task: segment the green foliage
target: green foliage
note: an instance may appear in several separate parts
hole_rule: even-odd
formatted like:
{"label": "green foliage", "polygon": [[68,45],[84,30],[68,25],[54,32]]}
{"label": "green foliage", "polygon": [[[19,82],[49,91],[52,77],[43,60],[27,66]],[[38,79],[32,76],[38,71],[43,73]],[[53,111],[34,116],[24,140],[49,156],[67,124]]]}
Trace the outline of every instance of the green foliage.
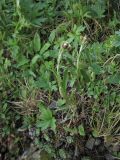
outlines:
{"label": "green foliage", "polygon": [[105,1],[101,1],[100,0],[96,1],[92,6],[91,4],[92,17],[95,18],[99,18],[97,19],[105,17],[104,12],[105,14],[106,6],[106,2]]}
{"label": "green foliage", "polygon": [[[33,44],[34,51],[36,52],[40,51],[41,47],[40,37],[38,33],[36,33],[34,37]],[[35,60],[34,58],[34,62],[35,64]]]}
{"label": "green foliage", "polygon": [[43,105],[40,105],[39,109],[41,113],[41,115],[38,115],[37,123],[36,126],[40,128],[42,129],[40,130],[44,130],[50,127],[54,132],[56,128],[56,121],[52,114],[51,110],[49,108],[45,108]]}
{"label": "green foliage", "polygon": [[85,136],[85,133],[83,125],[82,124],[78,126],[78,130],[80,135],[83,136]]}
{"label": "green foliage", "polygon": [[34,24],[39,25],[44,22],[45,22],[46,18],[44,17],[40,18],[41,16],[41,11],[43,16],[44,13],[44,11],[43,13],[45,6],[44,2],[42,5],[39,1],[38,3],[34,2],[31,0],[27,1],[29,0],[20,0],[20,3],[21,11],[24,15],[26,19],[30,22]]}
{"label": "green foliage", "polygon": [[[76,148],[76,145],[80,146],[79,141],[85,141],[89,136],[102,137],[106,143],[109,142],[109,137],[113,138],[119,135],[120,129],[119,125],[120,121],[120,71],[119,72],[120,64],[120,36],[119,23],[120,18],[118,8],[119,2],[95,0],[80,1],[76,0],[65,1],[49,0],[44,1],[36,0],[1,0],[0,3],[0,103],[0,144],[6,138],[8,143],[12,134],[16,143],[20,137],[20,145],[27,138],[26,133],[28,134],[31,141],[54,157],[54,158],[69,159],[74,156],[69,152],[70,148]],[[14,159],[10,155],[9,159]],[[10,152],[7,145],[7,151]],[[17,154],[15,159],[18,159]],[[31,138],[31,131],[33,134]]]}

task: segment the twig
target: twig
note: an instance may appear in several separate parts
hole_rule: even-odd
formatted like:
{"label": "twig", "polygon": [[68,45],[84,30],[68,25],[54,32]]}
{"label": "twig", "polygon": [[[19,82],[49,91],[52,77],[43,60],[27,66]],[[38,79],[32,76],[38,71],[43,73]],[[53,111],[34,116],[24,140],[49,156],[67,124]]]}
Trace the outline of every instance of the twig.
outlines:
{"label": "twig", "polygon": [[103,65],[103,67],[108,63],[111,61],[112,63],[118,56],[119,58],[120,54],[116,54],[114,57],[110,57]]}

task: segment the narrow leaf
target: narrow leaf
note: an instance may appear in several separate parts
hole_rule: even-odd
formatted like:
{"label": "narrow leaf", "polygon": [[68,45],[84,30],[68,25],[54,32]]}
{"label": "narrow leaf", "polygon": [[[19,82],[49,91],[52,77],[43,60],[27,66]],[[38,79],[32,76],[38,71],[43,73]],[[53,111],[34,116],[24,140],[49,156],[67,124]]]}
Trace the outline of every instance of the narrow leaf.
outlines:
{"label": "narrow leaf", "polygon": [[50,35],[49,38],[50,43],[52,43],[54,41],[55,37],[55,30],[53,30]]}
{"label": "narrow leaf", "polygon": [[40,52],[42,54],[46,52],[44,51],[47,51],[50,46],[50,43],[46,43],[42,48]]}

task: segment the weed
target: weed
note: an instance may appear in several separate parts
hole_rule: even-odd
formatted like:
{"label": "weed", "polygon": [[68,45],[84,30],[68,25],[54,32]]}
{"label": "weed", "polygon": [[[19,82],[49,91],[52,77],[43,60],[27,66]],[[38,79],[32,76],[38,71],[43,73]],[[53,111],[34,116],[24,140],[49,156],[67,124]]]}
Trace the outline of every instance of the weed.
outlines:
{"label": "weed", "polygon": [[[48,153],[51,157],[64,159],[79,158],[79,152],[86,156],[91,156],[90,152],[83,149],[88,138],[92,137],[102,139],[103,143],[103,151],[105,147],[109,151],[109,144],[115,145],[119,146],[120,118],[120,94],[119,90],[120,86],[120,73],[119,69],[120,65],[119,61],[120,55],[120,37],[119,22],[120,18],[119,11],[119,2],[106,0],[105,1],[95,0],[78,1],[74,0],[66,1],[49,0],[45,1],[35,0],[1,0],[0,3],[0,122],[0,147],[2,159],[17,159],[23,150],[27,148],[25,144],[34,143],[39,148]],[[13,155],[8,144],[20,146]],[[116,152],[110,150],[114,155],[119,157],[118,149]],[[98,152],[94,152],[97,156],[100,150],[98,145]],[[4,146],[1,144],[6,139]],[[8,150],[8,154],[4,153]],[[102,158],[104,159],[104,154]]]}

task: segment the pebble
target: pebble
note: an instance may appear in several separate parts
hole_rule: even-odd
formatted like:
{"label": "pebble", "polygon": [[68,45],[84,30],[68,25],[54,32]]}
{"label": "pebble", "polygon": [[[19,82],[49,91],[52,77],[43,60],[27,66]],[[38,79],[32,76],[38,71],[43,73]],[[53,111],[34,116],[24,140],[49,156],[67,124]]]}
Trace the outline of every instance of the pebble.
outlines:
{"label": "pebble", "polygon": [[87,148],[90,150],[92,150],[94,146],[95,142],[95,139],[93,138],[89,138],[85,146]]}
{"label": "pebble", "polygon": [[115,160],[113,156],[109,154],[106,154],[105,157],[106,160]]}
{"label": "pebble", "polygon": [[49,106],[50,109],[56,109],[57,107],[57,102],[55,101],[53,101]]}
{"label": "pebble", "polygon": [[119,144],[115,144],[114,146],[113,144],[112,151],[115,152],[119,152],[120,150],[120,145]]}
{"label": "pebble", "polygon": [[94,144],[95,146],[99,146],[101,144],[101,140],[100,139],[96,139]]}

